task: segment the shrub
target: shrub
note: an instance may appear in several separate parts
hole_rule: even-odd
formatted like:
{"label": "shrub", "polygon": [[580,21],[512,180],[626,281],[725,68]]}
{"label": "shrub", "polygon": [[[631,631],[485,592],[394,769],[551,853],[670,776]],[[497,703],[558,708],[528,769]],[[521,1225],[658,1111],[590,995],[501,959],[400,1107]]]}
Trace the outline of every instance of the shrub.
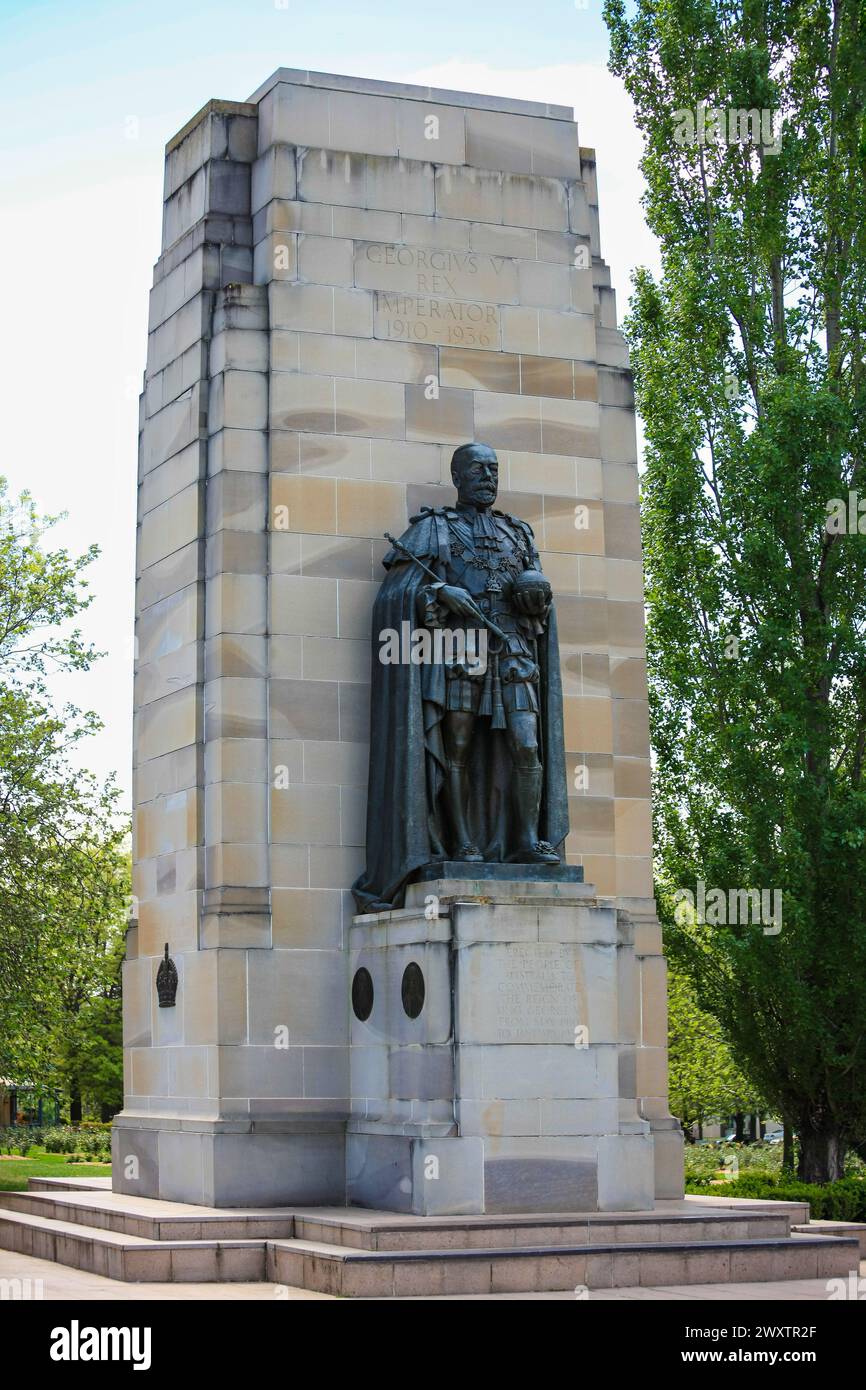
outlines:
{"label": "shrub", "polygon": [[711,1188],[708,1181],[703,1179],[687,1181],[687,1191],[705,1193],[711,1190],[715,1195],[780,1201],[805,1202],[809,1204],[811,1218],[866,1223],[866,1180],[860,1177],[847,1177],[826,1185],[806,1184],[781,1176],[747,1172],[730,1183],[717,1184]]}

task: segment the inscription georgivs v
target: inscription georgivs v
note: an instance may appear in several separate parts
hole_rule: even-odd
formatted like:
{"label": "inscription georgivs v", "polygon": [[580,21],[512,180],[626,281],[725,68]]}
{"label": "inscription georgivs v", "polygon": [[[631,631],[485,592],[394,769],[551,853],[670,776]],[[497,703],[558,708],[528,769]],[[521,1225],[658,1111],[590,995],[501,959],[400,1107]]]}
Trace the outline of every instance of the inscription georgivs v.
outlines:
{"label": "inscription georgivs v", "polygon": [[400,246],[381,243],[363,243],[358,246],[355,259],[355,285],[374,290],[375,337],[443,345],[495,349],[501,346],[499,303],[518,303],[515,265],[508,259],[475,252]]}

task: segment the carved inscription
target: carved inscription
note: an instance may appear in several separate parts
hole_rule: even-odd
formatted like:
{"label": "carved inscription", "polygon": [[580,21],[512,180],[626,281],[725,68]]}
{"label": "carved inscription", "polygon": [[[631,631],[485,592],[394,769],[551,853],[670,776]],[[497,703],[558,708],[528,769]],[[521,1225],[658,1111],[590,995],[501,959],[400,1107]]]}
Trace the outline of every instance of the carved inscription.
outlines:
{"label": "carved inscription", "polygon": [[499,312],[496,305],[448,301],[419,295],[393,294],[376,291],[374,298],[374,334],[377,338],[475,348],[497,349],[501,346]]}
{"label": "carved inscription", "polygon": [[573,951],[563,946],[523,946],[512,943],[501,966],[495,989],[498,1021],[496,1032],[496,1041],[517,1043],[536,1041],[541,1037],[565,1043],[573,1041],[578,1009]]}
{"label": "carved inscription", "polygon": [[518,302],[516,265],[510,259],[464,250],[407,246],[383,243],[359,243],[355,255],[355,285],[374,290],[374,336],[404,341],[492,349],[501,347],[499,304]]}

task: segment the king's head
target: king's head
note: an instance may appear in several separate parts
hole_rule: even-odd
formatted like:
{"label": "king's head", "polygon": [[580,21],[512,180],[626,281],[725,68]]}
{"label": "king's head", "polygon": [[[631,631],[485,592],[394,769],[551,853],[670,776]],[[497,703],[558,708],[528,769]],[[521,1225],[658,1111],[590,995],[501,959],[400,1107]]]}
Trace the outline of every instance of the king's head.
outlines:
{"label": "king's head", "polygon": [[498,460],[495,451],[488,445],[481,443],[469,443],[461,446],[453,453],[451,464],[452,479],[457,490],[459,502],[483,510],[490,508],[496,500],[498,489]]}

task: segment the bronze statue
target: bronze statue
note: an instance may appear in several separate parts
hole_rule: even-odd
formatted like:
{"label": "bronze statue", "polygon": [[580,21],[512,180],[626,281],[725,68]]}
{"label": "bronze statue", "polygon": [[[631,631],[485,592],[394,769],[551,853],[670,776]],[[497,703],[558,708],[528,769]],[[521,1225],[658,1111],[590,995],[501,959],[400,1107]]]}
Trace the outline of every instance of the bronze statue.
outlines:
{"label": "bronze statue", "polygon": [[360,912],[401,906],[406,882],[422,867],[444,861],[532,864],[556,867],[568,826],[560,671],[552,597],[528,522],[492,509],[498,492],[498,460],[492,447],[475,442],[456,449],[451,474],[458,494],[455,507],[423,508],[383,559],[387,573],[374,606],[370,768],[368,789],[367,866],[353,889]]}

